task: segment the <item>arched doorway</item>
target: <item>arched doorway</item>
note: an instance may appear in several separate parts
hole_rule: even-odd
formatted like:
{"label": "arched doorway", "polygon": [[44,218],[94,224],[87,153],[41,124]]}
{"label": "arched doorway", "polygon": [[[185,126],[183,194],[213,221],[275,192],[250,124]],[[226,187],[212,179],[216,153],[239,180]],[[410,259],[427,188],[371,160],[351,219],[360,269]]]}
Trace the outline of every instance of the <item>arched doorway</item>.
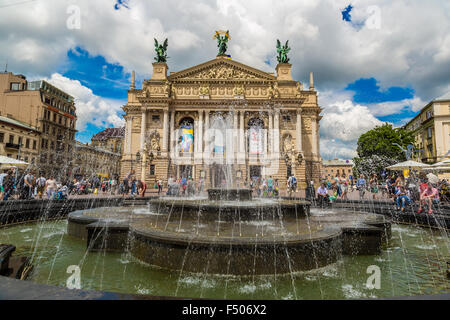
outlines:
{"label": "arched doorway", "polygon": [[187,117],[180,120],[179,125],[178,145],[178,149],[180,153],[190,153],[194,152],[194,121],[191,117]]}

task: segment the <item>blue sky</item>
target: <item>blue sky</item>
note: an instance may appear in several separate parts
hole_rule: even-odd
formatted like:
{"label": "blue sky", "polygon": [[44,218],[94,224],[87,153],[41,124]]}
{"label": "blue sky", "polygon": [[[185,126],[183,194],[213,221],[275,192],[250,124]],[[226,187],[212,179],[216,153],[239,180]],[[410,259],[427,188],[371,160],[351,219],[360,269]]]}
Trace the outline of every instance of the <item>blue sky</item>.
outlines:
{"label": "blue sky", "polygon": [[[296,1],[254,0],[247,1],[229,0],[178,0],[174,1],[152,0],[108,0],[46,1],[28,1],[0,9],[0,60],[0,64],[8,63],[10,71],[26,75],[28,79],[46,79],[77,98],[77,138],[86,143],[92,135],[106,127],[123,125],[122,108],[126,101],[131,71],[136,69],[137,87],[141,86],[141,81],[151,76],[154,53],[154,38],[160,40],[169,39],[169,72],[182,70],[212,59],[217,55],[217,42],[211,39],[215,30],[230,30],[232,38],[229,44],[229,52],[235,60],[267,72],[274,72],[276,64],[276,40],[289,41],[293,78],[308,85],[309,73],[314,72],[320,105],[324,110],[321,122],[321,153],[325,159],[335,155],[344,158],[353,157],[358,136],[386,120],[400,126],[429,101],[450,91],[450,51],[449,20],[450,4],[448,0],[421,1],[309,0]],[[430,23],[429,16],[440,24]]]}

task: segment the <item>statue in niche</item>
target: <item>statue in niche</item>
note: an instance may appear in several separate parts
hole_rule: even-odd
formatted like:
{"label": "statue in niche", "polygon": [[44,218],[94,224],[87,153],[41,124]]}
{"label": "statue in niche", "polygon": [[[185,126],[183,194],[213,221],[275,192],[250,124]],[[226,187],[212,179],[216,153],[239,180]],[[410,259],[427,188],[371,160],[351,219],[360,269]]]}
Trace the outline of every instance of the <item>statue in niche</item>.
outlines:
{"label": "statue in niche", "polygon": [[296,87],[296,98],[300,98],[301,96],[301,92],[302,90],[300,82],[297,82]]}
{"label": "statue in niche", "polygon": [[146,140],[149,141],[150,141],[150,151],[160,152],[160,137],[158,132],[154,131],[155,132],[152,132]]}
{"label": "statue in niche", "polygon": [[293,159],[294,155],[295,146],[290,135],[288,135],[284,138],[283,147],[283,152],[291,159]]}

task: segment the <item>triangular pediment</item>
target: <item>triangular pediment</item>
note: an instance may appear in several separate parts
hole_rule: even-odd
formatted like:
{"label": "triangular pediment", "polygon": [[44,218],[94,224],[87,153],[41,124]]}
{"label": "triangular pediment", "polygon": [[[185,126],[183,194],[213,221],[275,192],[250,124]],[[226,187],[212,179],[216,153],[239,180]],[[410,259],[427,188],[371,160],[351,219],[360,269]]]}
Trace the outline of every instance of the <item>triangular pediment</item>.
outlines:
{"label": "triangular pediment", "polygon": [[240,80],[271,81],[276,80],[275,76],[271,74],[232,60],[223,58],[218,58],[193,67],[177,72],[171,74],[168,78],[170,81],[185,80]]}

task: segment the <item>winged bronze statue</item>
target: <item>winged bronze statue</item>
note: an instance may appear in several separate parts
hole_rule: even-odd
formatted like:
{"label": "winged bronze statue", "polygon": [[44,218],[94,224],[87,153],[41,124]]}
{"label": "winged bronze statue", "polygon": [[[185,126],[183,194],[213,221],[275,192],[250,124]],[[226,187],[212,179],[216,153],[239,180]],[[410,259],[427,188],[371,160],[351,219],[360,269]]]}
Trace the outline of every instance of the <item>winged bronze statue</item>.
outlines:
{"label": "winged bronze statue", "polygon": [[156,57],[154,58],[156,62],[167,62],[168,56],[167,58],[168,39],[166,38],[163,44],[164,45],[160,45],[155,37],[155,45]]}
{"label": "winged bronze statue", "polygon": [[214,36],[213,39],[217,39],[219,51],[218,56],[221,56],[226,55],[228,39],[229,40],[231,39],[228,29],[226,32],[222,31],[216,31]]}
{"label": "winged bronze statue", "polygon": [[290,49],[288,45],[289,39],[284,46],[282,46],[280,41],[277,38],[277,46],[278,58],[277,56],[278,63],[282,64],[283,63],[289,63],[290,59],[286,55],[290,52],[291,48]]}

